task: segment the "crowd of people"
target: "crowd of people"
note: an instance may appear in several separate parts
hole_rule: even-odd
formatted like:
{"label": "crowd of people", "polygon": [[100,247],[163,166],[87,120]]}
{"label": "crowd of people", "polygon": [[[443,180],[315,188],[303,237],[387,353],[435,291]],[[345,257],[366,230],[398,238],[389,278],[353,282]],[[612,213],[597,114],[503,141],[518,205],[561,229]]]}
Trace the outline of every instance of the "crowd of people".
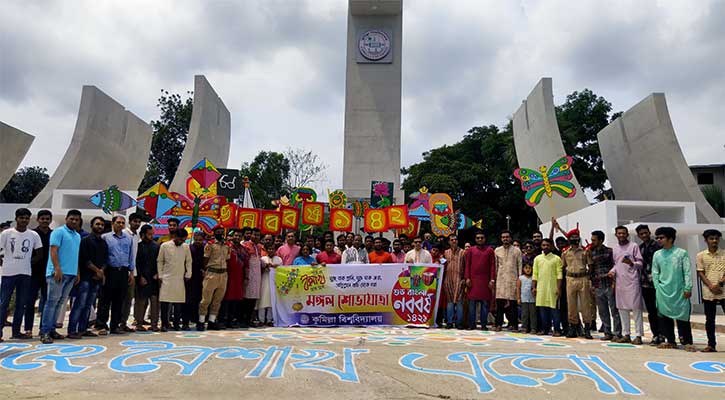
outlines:
{"label": "crowd of people", "polygon": [[[15,225],[0,232],[2,279],[0,283],[0,321],[5,321],[13,293],[15,297],[11,339],[32,339],[36,303],[39,299],[41,342],[141,331],[198,330],[271,326],[273,322],[269,274],[274,267],[290,265],[437,263],[444,267],[437,324],[450,328],[479,329],[509,330],[542,335],[593,338],[592,331],[603,332],[602,340],[643,345],[644,329],[643,314],[646,310],[652,335],[650,344],[663,348],[676,348],[675,325],[684,350],[695,351],[690,324],[692,286],[691,263],[686,250],[675,246],[676,230],[667,226],[656,229],[654,240],[647,225],[635,228],[640,245],[630,241],[630,233],[624,225],[616,227],[617,246],[605,247],[605,232],[593,231],[588,246],[583,246],[578,228],[565,233],[554,219],[548,239],[536,231],[529,240],[515,240],[509,231],[500,232],[500,246],[490,246],[483,231],[475,231],[475,243],[460,246],[456,235],[435,238],[429,233],[413,238],[402,235],[393,240],[349,233],[299,237],[297,232],[289,231],[284,236],[262,235],[258,229],[225,229],[217,225],[210,236],[196,230],[191,239],[175,218],[168,219],[168,234],[159,237],[151,224],[143,224],[141,215],[120,216],[92,218],[89,232],[83,231],[80,211],[69,210],[63,226],[51,230],[52,215],[47,209],[37,212],[37,228],[29,229],[32,212],[22,207],[16,211]],[[716,352],[715,319],[718,304],[725,311],[725,253],[719,247],[721,232],[707,229],[703,234],[707,249],[696,255],[697,274],[702,283],[708,345],[701,351]],[[69,298],[71,303],[66,337],[56,331],[64,324]],[[564,235],[552,240],[557,229]],[[133,306],[133,324],[128,324]],[[597,312],[602,323],[597,330]]]}

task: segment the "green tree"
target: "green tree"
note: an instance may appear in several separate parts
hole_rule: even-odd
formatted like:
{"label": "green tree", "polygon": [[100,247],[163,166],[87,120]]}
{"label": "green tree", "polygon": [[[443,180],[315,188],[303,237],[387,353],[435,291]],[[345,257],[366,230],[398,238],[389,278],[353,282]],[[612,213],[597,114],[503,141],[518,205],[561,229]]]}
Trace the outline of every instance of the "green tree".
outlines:
{"label": "green tree", "polygon": [[566,153],[574,158],[573,170],[580,185],[596,192],[602,191],[607,178],[598,144],[597,133],[607,126],[612,120],[622,113],[618,113],[611,117],[612,105],[605,99],[595,94],[588,88],[580,92],[576,91],[568,95],[564,104],[556,107],[556,116],[562,139]]}
{"label": "green tree", "polygon": [[184,99],[178,94],[171,94],[165,90],[161,90],[161,95],[158,100],[158,106],[160,110],[160,116],[158,120],[154,120],[150,123],[153,129],[153,135],[150,155],[147,164],[147,170],[139,188],[139,193],[144,191],[158,182],[162,182],[168,186],[176,173],[187,139],[193,107],[193,92],[187,92],[188,97]]}
{"label": "green tree", "polygon": [[718,214],[721,217],[725,217],[725,194],[721,188],[717,186],[713,185],[703,186],[701,189],[705,197],[708,202]]}
{"label": "green tree", "polygon": [[29,167],[24,167],[18,170],[0,193],[0,202],[15,203],[30,203],[35,196],[45,187],[49,180],[49,176],[46,169],[38,166],[31,166]]}
{"label": "green tree", "polygon": [[[404,176],[403,189],[408,196],[422,186],[427,186],[431,193],[438,192],[448,193],[453,199],[454,207],[473,219],[483,219],[485,230],[500,230],[507,225],[506,216],[511,216],[510,227],[513,234],[520,238],[528,237],[538,224],[535,211],[524,203],[524,194],[512,173],[517,166],[511,121],[502,129],[492,125],[471,128],[459,143],[443,146],[423,153],[423,161],[400,170]],[[568,96],[564,104],[556,107],[556,115],[566,152],[575,159],[574,170],[578,180],[583,187],[598,191],[602,190],[607,179],[597,142],[596,134],[621,113],[610,115],[612,109],[611,104],[588,89],[578,92],[574,92]]]}
{"label": "green tree", "polygon": [[255,203],[255,207],[268,209],[272,207],[272,200],[279,199],[281,195],[289,193],[289,189],[285,184],[289,178],[290,170],[290,163],[282,153],[270,151],[260,151],[251,163],[243,163],[240,170],[241,176],[247,176],[250,181],[250,186]]}

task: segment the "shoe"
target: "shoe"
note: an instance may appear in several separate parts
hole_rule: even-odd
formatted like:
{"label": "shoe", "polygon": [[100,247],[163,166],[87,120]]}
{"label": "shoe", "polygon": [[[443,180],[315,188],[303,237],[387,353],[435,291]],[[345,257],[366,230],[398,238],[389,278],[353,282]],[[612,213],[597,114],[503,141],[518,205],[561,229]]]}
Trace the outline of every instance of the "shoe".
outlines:
{"label": "shoe", "polygon": [[135,332],[135,329],[132,328],[127,326],[128,325],[123,325],[118,328],[121,330],[127,333],[131,333]]}
{"label": "shoe", "polygon": [[715,347],[707,346],[700,351],[702,352],[709,353],[713,352],[717,352],[717,351]]}
{"label": "shoe", "polygon": [[216,329],[219,330],[226,330],[226,325],[222,322],[217,322]]}
{"label": "shoe", "polygon": [[197,322],[196,327],[196,331],[203,331],[205,330],[204,323],[202,322]]}
{"label": "shoe", "polygon": [[560,332],[555,331],[552,336],[555,337],[561,337],[562,335],[562,333]]}
{"label": "shoe", "polygon": [[663,342],[656,347],[659,349],[673,349],[677,348],[677,345],[673,343]]}
{"label": "shoe", "polygon": [[158,332],[160,331],[159,327],[154,325],[149,328],[152,332]]}
{"label": "shoe", "polygon": [[97,329],[97,334],[100,336],[105,336],[109,333],[107,329],[103,328],[99,329]]}
{"label": "shoe", "polygon": [[68,339],[73,340],[77,340],[82,339],[82,334],[78,333],[70,333],[65,337]]}
{"label": "shoe", "polygon": [[575,328],[572,326],[570,326],[567,332],[566,337],[567,338],[576,338],[577,336],[577,334]]}
{"label": "shoe", "polygon": [[175,325],[173,325],[172,330],[175,331],[181,331],[181,326],[177,324]]}
{"label": "shoe", "polygon": [[599,340],[606,341],[611,341],[614,337],[613,335],[609,333],[605,333],[604,336]]}
{"label": "shoe", "polygon": [[211,322],[211,321],[207,323],[207,329],[210,330],[218,330],[218,326],[216,322]]}
{"label": "shoe", "polygon": [[162,326],[160,329],[160,332],[168,332],[168,328],[166,326]]}
{"label": "shoe", "polygon": [[585,339],[592,340],[593,338],[590,332],[590,329],[586,329],[584,332],[584,336],[583,336]]}
{"label": "shoe", "polygon": [[149,326],[153,325],[148,321],[144,321],[146,320],[142,321],[139,325],[144,325]]}
{"label": "shoe", "polygon": [[182,331],[190,331],[191,329],[188,323],[187,324],[183,324],[181,328]]}
{"label": "shoe", "polygon": [[658,336],[653,337],[652,342],[651,340],[650,345],[655,346],[665,342],[665,339],[661,336],[658,335]]}
{"label": "shoe", "polygon": [[126,332],[118,328],[115,328],[110,330],[110,334],[115,335],[124,335],[128,332]]}
{"label": "shoe", "polygon": [[618,343],[627,344],[632,342],[630,336],[630,335],[625,335],[625,336],[618,338],[613,342]]}
{"label": "shoe", "polygon": [[41,334],[40,336],[40,340],[42,344],[52,344],[53,342],[53,340],[51,336],[47,334]]}
{"label": "shoe", "polygon": [[[266,326],[269,327],[274,327],[274,322],[272,321],[270,321],[266,323]],[[458,329],[463,329],[459,327]]]}
{"label": "shoe", "polygon": [[55,331],[51,331],[49,335],[54,340],[62,340],[66,337],[60,334]]}
{"label": "shoe", "polygon": [[642,336],[637,336],[632,342],[633,345],[642,345],[643,343],[641,337]]}
{"label": "shoe", "polygon": [[17,334],[12,336],[11,339],[18,340],[27,340],[32,339],[32,335],[27,333],[19,333]]}
{"label": "shoe", "polygon": [[623,338],[621,335],[616,335],[615,337],[614,335],[611,341],[614,343],[619,343],[617,342]]}
{"label": "shoe", "polygon": [[502,327],[498,326],[497,325],[494,329],[495,332],[500,332],[502,331]]}
{"label": "shoe", "polygon": [[138,332],[143,332],[148,330],[142,325],[136,325],[135,327],[135,331]]}
{"label": "shoe", "polygon": [[697,348],[692,344],[689,344],[684,346],[684,350],[687,352],[697,352]]}
{"label": "shoe", "polygon": [[87,337],[98,337],[99,335],[90,330],[86,330],[83,334],[82,332],[82,336]]}

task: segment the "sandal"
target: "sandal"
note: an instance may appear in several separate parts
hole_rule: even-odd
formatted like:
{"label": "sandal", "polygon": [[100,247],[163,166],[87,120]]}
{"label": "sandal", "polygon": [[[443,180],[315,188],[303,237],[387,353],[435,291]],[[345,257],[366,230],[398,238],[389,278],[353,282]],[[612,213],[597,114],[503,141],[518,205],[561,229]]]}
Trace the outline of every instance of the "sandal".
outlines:
{"label": "sandal", "polygon": [[690,352],[696,352],[697,350],[697,348],[693,345],[685,345],[684,348],[685,351]]}
{"label": "sandal", "polygon": [[98,329],[97,334],[101,336],[105,336],[108,335],[108,330],[107,330],[104,328],[103,328],[99,330]]}
{"label": "sandal", "polygon": [[666,343],[662,343],[657,346],[658,349],[674,349],[678,347],[676,346],[678,345],[671,343],[664,342]]}
{"label": "sandal", "polygon": [[141,325],[137,325],[135,328],[136,331],[139,332],[143,332],[147,331],[147,329]]}
{"label": "sandal", "polygon": [[714,347],[708,346],[707,346],[701,350],[701,352],[708,353],[710,353],[717,352],[717,351]]}

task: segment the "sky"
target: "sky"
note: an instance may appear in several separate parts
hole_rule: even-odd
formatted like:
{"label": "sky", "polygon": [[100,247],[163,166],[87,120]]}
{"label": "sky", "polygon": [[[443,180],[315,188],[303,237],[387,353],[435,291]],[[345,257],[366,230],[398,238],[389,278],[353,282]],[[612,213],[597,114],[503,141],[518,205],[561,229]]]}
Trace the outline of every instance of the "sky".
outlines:
{"label": "sky", "polygon": [[[8,0],[0,2],[0,121],[37,136],[22,166],[40,165],[54,172],[72,138],[83,85],[95,85],[145,121],[158,118],[157,100],[161,89],[182,93],[193,90],[193,75],[204,74],[232,113],[231,168],[237,168],[263,150],[281,152],[291,147],[315,151],[327,165],[325,180],[314,185],[318,191],[342,187],[347,0],[170,1],[59,1],[35,2]],[[665,92],[672,121],[688,164],[725,163],[725,130],[722,126],[725,91],[725,1],[480,1],[405,0],[403,12],[401,166],[421,161],[423,151],[459,141],[473,125],[504,125],[541,77],[551,77],[557,105],[572,91],[588,88],[612,103],[614,111],[625,111],[653,92]]]}

